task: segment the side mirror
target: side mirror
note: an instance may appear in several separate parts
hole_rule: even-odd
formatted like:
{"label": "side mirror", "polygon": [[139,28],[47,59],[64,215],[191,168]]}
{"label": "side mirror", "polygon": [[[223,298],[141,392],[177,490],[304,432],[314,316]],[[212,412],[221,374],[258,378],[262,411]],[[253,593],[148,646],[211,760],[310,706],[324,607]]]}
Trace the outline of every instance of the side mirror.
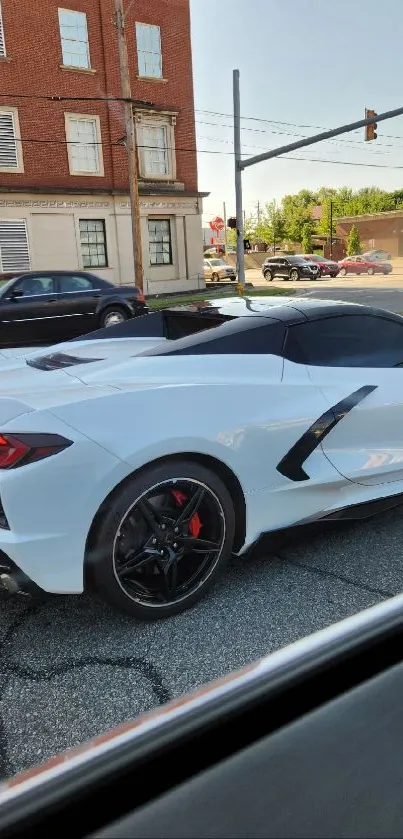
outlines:
{"label": "side mirror", "polygon": [[18,288],[11,292],[10,297],[12,299],[16,299],[20,298],[24,296],[24,293],[22,289],[18,289]]}

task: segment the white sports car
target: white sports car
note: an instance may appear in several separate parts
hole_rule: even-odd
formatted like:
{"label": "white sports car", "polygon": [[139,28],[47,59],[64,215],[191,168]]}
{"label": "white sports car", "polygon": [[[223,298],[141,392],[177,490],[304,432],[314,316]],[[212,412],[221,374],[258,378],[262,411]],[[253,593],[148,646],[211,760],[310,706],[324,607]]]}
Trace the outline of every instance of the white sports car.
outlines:
{"label": "white sports car", "polygon": [[240,318],[228,314],[220,324],[174,340],[164,340],[134,356],[125,348],[108,354],[106,339],[93,354],[74,352],[47,350],[31,355],[17,367],[0,369],[0,557],[3,585],[9,589],[70,593],[93,590],[116,606],[141,619],[164,617],[188,608],[209,590],[233,553],[244,555],[265,533],[314,520],[359,518],[402,502],[403,487],[403,317],[358,305],[298,298],[238,302]]}

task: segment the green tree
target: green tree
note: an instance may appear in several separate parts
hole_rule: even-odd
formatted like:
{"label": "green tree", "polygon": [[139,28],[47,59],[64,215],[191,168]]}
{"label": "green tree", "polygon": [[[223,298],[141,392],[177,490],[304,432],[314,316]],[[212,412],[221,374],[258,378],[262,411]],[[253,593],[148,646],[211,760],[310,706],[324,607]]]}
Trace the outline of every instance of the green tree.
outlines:
{"label": "green tree", "polygon": [[359,234],[357,228],[353,225],[349,233],[347,241],[347,254],[350,256],[356,255],[361,253],[361,246]]}
{"label": "green tree", "polygon": [[312,245],[312,232],[310,224],[304,224],[302,231],[302,251],[307,254],[311,253]]}
{"label": "green tree", "polygon": [[267,203],[255,231],[257,239],[269,246],[278,245],[282,244],[285,235],[284,222],[283,216],[281,211],[277,206],[275,201]]}
{"label": "green tree", "polygon": [[301,207],[295,207],[289,215],[285,217],[286,234],[288,239],[293,242],[302,244],[303,232],[307,235],[309,229],[310,236],[314,233],[316,225],[312,215],[312,208],[307,208],[299,206]]}

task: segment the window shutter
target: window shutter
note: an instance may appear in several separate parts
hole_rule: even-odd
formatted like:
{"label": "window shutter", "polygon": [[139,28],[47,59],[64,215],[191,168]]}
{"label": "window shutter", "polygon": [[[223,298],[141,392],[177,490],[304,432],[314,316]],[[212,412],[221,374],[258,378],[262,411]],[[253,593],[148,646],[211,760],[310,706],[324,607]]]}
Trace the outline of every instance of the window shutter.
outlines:
{"label": "window shutter", "polygon": [[2,16],[1,1],[1,0],[0,1],[0,56],[4,56],[6,55],[5,46],[4,29]]}
{"label": "window shutter", "polygon": [[31,267],[26,221],[17,219],[5,220],[0,220],[0,269],[4,272],[25,271],[29,271]]}
{"label": "window shutter", "polygon": [[18,168],[18,158],[17,143],[15,135],[15,126],[13,112],[0,111],[0,169],[14,169]]}

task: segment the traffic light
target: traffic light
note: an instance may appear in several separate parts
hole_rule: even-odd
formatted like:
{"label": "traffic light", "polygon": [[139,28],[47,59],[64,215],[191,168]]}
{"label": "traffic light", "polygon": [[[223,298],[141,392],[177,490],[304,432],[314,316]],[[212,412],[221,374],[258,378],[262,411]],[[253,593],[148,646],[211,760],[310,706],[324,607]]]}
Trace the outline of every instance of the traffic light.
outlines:
{"label": "traffic light", "polygon": [[[374,123],[365,126],[365,141],[375,140],[377,137],[376,129],[378,124]],[[365,109],[365,118],[373,118],[377,116],[377,113],[373,110],[369,109]]]}
{"label": "traffic light", "polygon": [[236,218],[234,217],[230,217],[227,221],[227,227],[231,229],[236,229],[237,225]]}

